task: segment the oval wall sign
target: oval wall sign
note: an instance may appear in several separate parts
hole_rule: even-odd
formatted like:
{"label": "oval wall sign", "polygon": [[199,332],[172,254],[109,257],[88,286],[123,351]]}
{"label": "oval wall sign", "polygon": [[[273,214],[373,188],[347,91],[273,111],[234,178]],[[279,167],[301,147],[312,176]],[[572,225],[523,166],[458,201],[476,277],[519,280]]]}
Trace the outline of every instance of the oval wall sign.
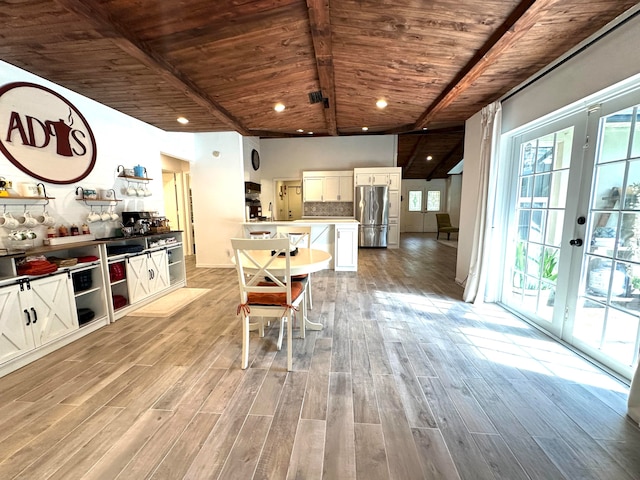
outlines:
{"label": "oval wall sign", "polygon": [[25,82],[15,82],[0,87],[0,150],[15,166],[32,177],[55,184],[68,184],[77,182],[87,176],[92,170],[95,164],[97,151],[94,135],[87,121],[74,105],[59,94],[43,86]]}

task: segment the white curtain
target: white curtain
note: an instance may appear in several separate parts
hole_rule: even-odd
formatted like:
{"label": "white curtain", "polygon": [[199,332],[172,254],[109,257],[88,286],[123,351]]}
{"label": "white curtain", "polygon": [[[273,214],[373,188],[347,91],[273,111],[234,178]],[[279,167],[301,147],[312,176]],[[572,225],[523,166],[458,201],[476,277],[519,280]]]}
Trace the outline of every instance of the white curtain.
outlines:
{"label": "white curtain", "polygon": [[484,301],[490,254],[489,250],[494,207],[497,181],[497,162],[501,129],[501,103],[497,101],[483,108],[481,114],[482,139],[480,149],[480,166],[478,180],[478,198],[475,223],[474,227],[469,272],[463,296],[465,302],[480,302]]}
{"label": "white curtain", "polygon": [[631,383],[628,400],[628,414],[636,423],[640,424],[640,365],[637,367]]}

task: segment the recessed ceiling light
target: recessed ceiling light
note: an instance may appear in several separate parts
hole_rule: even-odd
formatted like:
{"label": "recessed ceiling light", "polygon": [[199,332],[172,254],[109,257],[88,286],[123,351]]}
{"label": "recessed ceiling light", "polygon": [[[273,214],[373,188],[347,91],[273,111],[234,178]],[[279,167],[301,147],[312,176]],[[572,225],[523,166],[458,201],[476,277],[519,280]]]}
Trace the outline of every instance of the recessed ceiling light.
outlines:
{"label": "recessed ceiling light", "polygon": [[376,103],[376,106],[381,109],[383,109],[387,106],[387,102],[383,99],[379,99]]}
{"label": "recessed ceiling light", "polygon": [[368,131],[369,128],[365,126],[363,127],[362,128],[363,131]]}
{"label": "recessed ceiling light", "polygon": [[430,161],[434,158],[430,155],[428,155],[426,158],[427,161]]}
{"label": "recessed ceiling light", "polygon": [[178,117],[176,121],[182,124],[186,124],[190,122],[189,121],[187,118],[183,117]]}
{"label": "recessed ceiling light", "polygon": [[311,131],[307,132],[309,135],[313,135],[313,133],[314,132]]}
{"label": "recessed ceiling light", "polygon": [[299,133],[303,133],[305,131],[302,129],[297,129],[296,131]]}
{"label": "recessed ceiling light", "polygon": [[422,130],[425,131],[429,128],[427,127],[423,127]]}
{"label": "recessed ceiling light", "polygon": [[281,112],[285,110],[285,105],[281,103],[277,103],[274,107],[274,110],[277,112]]}

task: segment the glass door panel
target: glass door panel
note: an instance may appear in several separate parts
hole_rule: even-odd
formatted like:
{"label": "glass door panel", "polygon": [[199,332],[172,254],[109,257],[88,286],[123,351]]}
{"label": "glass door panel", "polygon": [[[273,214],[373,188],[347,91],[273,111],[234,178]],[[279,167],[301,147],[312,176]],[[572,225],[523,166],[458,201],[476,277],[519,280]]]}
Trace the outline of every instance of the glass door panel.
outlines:
{"label": "glass door panel", "polygon": [[600,120],[590,203],[585,251],[575,314],[570,323],[571,327],[566,336],[568,341],[624,375],[629,376],[633,365],[637,360],[640,335],[638,316],[640,312],[640,157],[640,133],[638,129],[638,105],[609,113],[603,113]]}
{"label": "glass door panel", "polygon": [[519,166],[518,171],[517,190],[513,220],[517,226],[514,237],[514,243],[509,249],[513,254],[507,254],[505,273],[511,284],[504,284],[502,302],[551,330],[559,330],[558,319],[562,316],[554,313],[556,305],[555,299],[559,270],[562,240],[569,185],[569,169],[574,148],[574,127],[568,127],[546,133],[541,129],[521,138],[515,150]]}

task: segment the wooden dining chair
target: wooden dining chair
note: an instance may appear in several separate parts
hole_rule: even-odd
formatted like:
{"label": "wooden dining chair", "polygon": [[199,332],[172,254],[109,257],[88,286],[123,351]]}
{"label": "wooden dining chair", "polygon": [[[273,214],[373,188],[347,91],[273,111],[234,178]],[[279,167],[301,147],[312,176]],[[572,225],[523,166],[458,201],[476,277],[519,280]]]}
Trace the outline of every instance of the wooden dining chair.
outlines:
{"label": "wooden dining chair", "polygon": [[[310,248],[311,244],[311,227],[307,226],[296,226],[280,225],[276,227],[276,236],[287,236],[293,246],[303,248]],[[293,277],[293,281],[301,281],[305,282],[306,298],[306,305],[308,309],[312,309],[311,276],[310,274],[306,274],[302,275],[297,275]],[[304,337],[304,330],[303,332],[303,339]]]}
{"label": "wooden dining chair", "polygon": [[[254,324],[258,327],[261,337],[264,333],[263,317],[275,317],[280,319],[280,327],[277,348],[281,349],[284,327],[287,326],[287,370],[292,371],[292,334],[293,314],[304,300],[305,289],[302,282],[292,282],[290,271],[290,244],[288,238],[261,239],[239,239],[231,239],[238,276],[240,292],[240,303],[237,308],[237,314],[242,316],[242,369],[248,368],[249,346],[249,333],[252,319],[258,317]],[[284,257],[286,266],[284,275],[278,275],[270,270],[272,262],[280,256]],[[264,281],[267,276],[271,281]],[[245,270],[251,270],[250,274]]]}

